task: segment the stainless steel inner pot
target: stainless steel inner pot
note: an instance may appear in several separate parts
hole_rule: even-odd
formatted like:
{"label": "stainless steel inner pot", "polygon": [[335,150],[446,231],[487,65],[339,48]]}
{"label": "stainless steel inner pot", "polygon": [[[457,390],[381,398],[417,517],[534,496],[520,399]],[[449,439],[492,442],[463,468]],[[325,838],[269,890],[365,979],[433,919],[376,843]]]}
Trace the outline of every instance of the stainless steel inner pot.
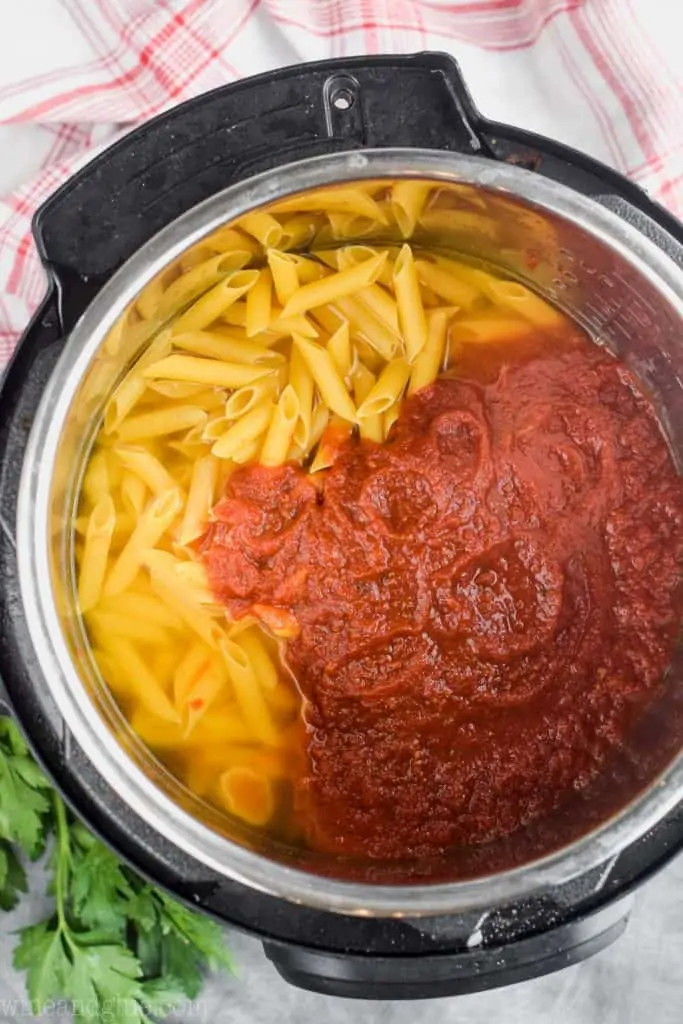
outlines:
{"label": "stainless steel inner pot", "polygon": [[132,734],[96,672],[75,608],[72,523],[84,463],[109,395],[147,341],[141,333],[134,346],[120,346],[115,325],[143,287],[203,238],[249,210],[305,190],[362,179],[420,178],[477,188],[483,214],[496,223],[495,239],[472,227],[447,240],[450,248],[495,262],[503,272],[526,283],[563,308],[633,366],[659,405],[675,456],[683,453],[683,272],[644,235],[594,201],[523,169],[441,151],[395,149],[335,154],[291,164],[253,178],[216,195],[171,224],[135,254],[103,289],[74,328],[45,393],[34,423],[22,473],[18,518],[18,560],[26,618],[42,670],[69,729],[97,770],[142,819],[177,846],[222,874],[289,900],[344,913],[383,916],[433,914],[501,904],[563,882],[611,858],[669,813],[683,796],[682,718],[683,684],[678,654],[668,678],[665,697],[642,738],[653,752],[652,772],[642,779],[641,792],[625,809],[605,806],[585,822],[585,834],[550,852],[533,850],[515,866],[465,881],[404,886],[335,879],[334,862],[308,861],[207,808],[178,784]]}

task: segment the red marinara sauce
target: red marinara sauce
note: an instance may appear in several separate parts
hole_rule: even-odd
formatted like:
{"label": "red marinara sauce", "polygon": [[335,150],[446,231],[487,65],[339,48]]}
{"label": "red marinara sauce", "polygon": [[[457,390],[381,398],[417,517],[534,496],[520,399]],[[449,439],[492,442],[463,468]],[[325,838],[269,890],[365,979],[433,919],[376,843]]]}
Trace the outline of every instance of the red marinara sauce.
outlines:
{"label": "red marinara sauce", "polygon": [[683,543],[683,490],[652,406],[625,365],[574,329],[533,343],[470,347],[456,372],[409,398],[384,446],[353,437],[339,443],[332,468],[314,476],[298,466],[244,468],[232,475],[203,545],[204,557],[215,592],[231,613],[294,618],[299,631],[283,653],[304,697],[308,768],[297,784],[297,804],[308,845],[322,852],[386,860],[435,857],[452,846],[497,840],[550,813],[594,780],[658,690],[672,652],[678,620],[677,592]]}

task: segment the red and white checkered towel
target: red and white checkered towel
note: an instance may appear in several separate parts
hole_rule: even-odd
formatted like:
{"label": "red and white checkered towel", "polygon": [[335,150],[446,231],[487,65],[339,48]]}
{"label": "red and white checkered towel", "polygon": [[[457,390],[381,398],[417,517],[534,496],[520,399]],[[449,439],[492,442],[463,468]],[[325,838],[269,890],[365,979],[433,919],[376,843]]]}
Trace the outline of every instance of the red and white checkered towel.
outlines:
{"label": "red and white checkered towel", "polygon": [[442,50],[457,56],[476,103],[485,115],[559,139],[602,160],[635,179],[672,210],[683,217],[683,72],[675,0],[18,0],[0,11],[0,368],[44,291],[44,280],[31,239],[29,221],[34,210],[70,173],[121,132],[181,101],[241,77],[302,61],[361,54]]}

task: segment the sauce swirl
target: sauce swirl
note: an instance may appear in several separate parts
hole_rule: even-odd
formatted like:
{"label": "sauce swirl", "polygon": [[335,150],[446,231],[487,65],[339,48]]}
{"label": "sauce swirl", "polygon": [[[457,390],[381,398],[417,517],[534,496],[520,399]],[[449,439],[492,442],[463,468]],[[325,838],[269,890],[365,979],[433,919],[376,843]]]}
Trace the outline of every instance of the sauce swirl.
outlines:
{"label": "sauce swirl", "polygon": [[296,784],[296,802],[309,847],[329,853],[384,860],[433,857],[453,846],[495,841],[548,814],[597,778],[658,691],[676,639],[683,532],[683,490],[652,406],[626,366],[575,331],[529,344],[470,346],[456,372],[408,398],[386,444],[351,438],[338,443],[332,468],[316,476],[297,466],[247,467],[234,472],[203,542],[203,556],[215,594],[235,618],[248,614],[293,623],[298,634],[285,644],[284,657],[304,697],[308,765]]}

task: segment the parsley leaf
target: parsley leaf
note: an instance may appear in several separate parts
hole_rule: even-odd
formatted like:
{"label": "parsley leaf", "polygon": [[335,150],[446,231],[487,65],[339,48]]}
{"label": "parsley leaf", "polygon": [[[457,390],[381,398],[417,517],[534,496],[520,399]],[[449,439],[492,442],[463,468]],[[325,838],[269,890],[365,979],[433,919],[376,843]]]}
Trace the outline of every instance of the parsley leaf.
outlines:
{"label": "parsley leaf", "polygon": [[14,955],[14,966],[25,971],[29,996],[39,1011],[52,1000],[70,1000],[77,1024],[93,1024],[105,1019],[111,1024],[151,1024],[148,1013],[160,1018],[199,993],[206,967],[233,967],[220,927],[149,884],[124,865],[80,823],[74,819],[32,758],[19,731],[9,720],[0,716],[0,909],[10,909],[26,886],[26,877],[14,843],[30,856],[40,854],[52,833],[55,838],[47,861],[51,874],[48,890],[55,900],[54,913],[45,920],[22,929]]}
{"label": "parsley leaf", "polygon": [[29,755],[25,744],[16,726],[5,718],[0,718],[0,838],[13,842],[17,842],[30,857],[34,858],[41,853],[44,847],[45,829],[43,818],[50,806],[47,794],[50,785],[42,772]]}
{"label": "parsley leaf", "polygon": [[162,929],[167,934],[173,930],[186,945],[193,947],[212,969],[224,969],[234,972],[234,963],[225,943],[223,930],[218,923],[180,904],[160,890],[157,895],[161,905]]}
{"label": "parsley leaf", "polygon": [[22,929],[20,942],[15,950],[13,960],[15,968],[27,970],[27,988],[31,1000],[40,1011],[46,1003],[63,995],[67,976],[71,966],[65,950],[64,941],[61,929],[49,921],[43,921],[38,924]]}
{"label": "parsley leaf", "polygon": [[20,893],[27,893],[27,883],[25,871],[12,846],[6,840],[0,840],[0,909],[8,911],[14,908],[18,901]]}
{"label": "parsley leaf", "polygon": [[142,989],[141,1001],[147,1011],[157,1016],[164,1016],[170,1013],[186,1000],[187,994],[181,982],[170,974],[143,982]]}
{"label": "parsley leaf", "polygon": [[127,920],[125,900],[133,896],[133,892],[124,875],[122,866],[108,849],[96,842],[86,851],[74,856],[71,892],[74,913],[86,928],[101,929],[123,934]]}

